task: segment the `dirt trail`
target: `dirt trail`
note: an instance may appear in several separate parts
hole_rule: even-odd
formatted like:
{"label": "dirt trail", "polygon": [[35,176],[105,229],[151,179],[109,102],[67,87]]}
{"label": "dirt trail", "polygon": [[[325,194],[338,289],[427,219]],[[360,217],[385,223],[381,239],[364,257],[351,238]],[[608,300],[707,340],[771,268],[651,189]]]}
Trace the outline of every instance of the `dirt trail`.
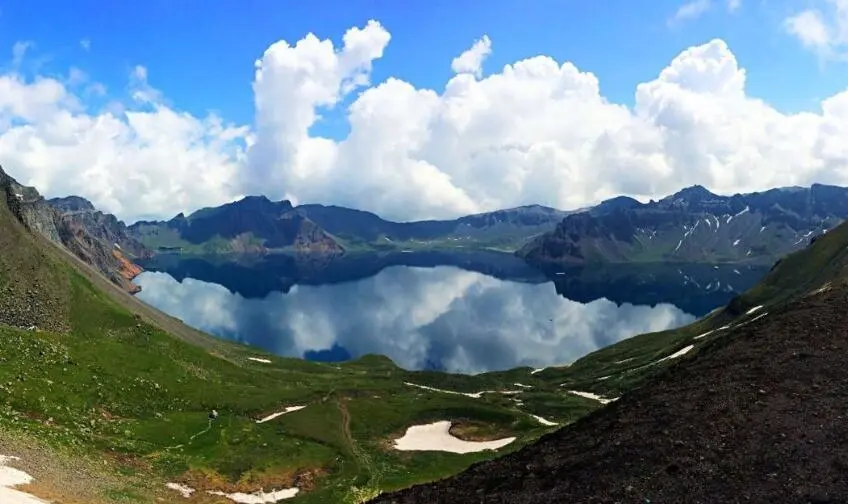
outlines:
{"label": "dirt trail", "polygon": [[364,473],[368,475],[367,483],[360,487],[355,486],[351,488],[351,493],[350,500],[355,503],[365,502],[379,494],[379,485],[382,478],[382,472],[373,462],[370,456],[360,448],[352,435],[350,427],[351,418],[346,403],[346,398],[339,398],[337,404],[341,415],[342,425],[342,434],[345,442],[360,468],[360,473]]}

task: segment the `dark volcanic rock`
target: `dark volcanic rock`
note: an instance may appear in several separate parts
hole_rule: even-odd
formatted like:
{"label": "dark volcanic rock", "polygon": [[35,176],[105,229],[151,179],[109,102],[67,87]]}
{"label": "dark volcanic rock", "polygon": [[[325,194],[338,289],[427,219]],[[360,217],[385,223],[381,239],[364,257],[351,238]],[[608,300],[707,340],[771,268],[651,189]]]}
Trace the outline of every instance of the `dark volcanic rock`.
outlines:
{"label": "dark volcanic rock", "polygon": [[848,347],[845,331],[848,326],[848,289],[842,284],[829,292],[801,300],[780,313],[772,313],[704,346],[698,353],[672,367],[646,385],[604,408],[506,457],[476,464],[456,477],[378,497],[373,502],[379,504],[500,503],[520,504],[553,503],[811,503],[848,503],[848,385],[844,362]]}

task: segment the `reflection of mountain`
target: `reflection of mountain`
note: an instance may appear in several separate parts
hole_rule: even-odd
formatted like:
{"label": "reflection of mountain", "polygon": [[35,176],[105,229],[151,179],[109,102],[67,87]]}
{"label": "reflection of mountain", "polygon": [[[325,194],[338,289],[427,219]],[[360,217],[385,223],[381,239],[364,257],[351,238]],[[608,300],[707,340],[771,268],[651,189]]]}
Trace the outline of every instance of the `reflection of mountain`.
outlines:
{"label": "reflection of mountain", "polygon": [[199,257],[161,254],[142,264],[149,270],[166,272],[179,281],[190,278],[218,284],[247,298],[261,298],[272,292],[288,293],[293,285],[326,285],[359,280],[377,275],[383,269],[394,266],[426,267],[451,266],[505,280],[538,283],[546,282],[544,274],[511,254],[483,251],[456,253],[437,251],[403,253],[399,252],[351,254],[329,260],[324,256],[300,256],[284,254],[274,254],[262,256],[240,256],[231,261],[221,256]]}
{"label": "reflection of mountain", "polygon": [[178,281],[190,278],[220,285],[247,298],[263,298],[272,292],[288,293],[294,285],[329,285],[360,280],[374,276],[386,268],[396,266],[424,267],[451,266],[503,280],[527,283],[544,283],[552,279],[557,293],[568,299],[584,303],[605,297],[618,304],[655,305],[659,303],[671,303],[688,313],[700,316],[728,302],[734,295],[744,291],[759,280],[767,269],[761,266],[688,264],[618,264],[539,270],[510,254],[483,251],[462,253],[431,251],[406,253],[394,252],[382,254],[372,253],[354,254],[329,260],[324,256],[315,256],[315,260],[309,261],[310,257],[281,254],[262,256],[241,256],[229,261],[220,256],[204,257],[191,257],[176,255],[160,255],[142,264],[149,270],[166,272]]}
{"label": "reflection of mountain", "polygon": [[614,264],[602,266],[567,268],[553,274],[557,293],[573,301],[587,302],[600,298],[606,298],[618,304],[627,303],[652,306],[661,303],[671,303],[686,312],[700,317],[717,307],[725,304],[735,295],[743,292],[760,280],[768,268],[761,266],[690,264]]}

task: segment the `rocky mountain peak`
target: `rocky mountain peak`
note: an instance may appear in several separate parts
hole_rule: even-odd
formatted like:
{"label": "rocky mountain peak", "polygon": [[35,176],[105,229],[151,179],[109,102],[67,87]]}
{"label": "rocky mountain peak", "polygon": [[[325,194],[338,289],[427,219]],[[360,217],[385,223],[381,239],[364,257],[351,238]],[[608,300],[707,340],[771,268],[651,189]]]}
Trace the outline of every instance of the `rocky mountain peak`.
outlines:
{"label": "rocky mountain peak", "polygon": [[82,197],[72,195],[72,196],[48,199],[48,204],[57,209],[61,213],[93,211],[96,211],[94,205],[88,200]]}
{"label": "rocky mountain peak", "polygon": [[699,203],[706,200],[722,199],[722,197],[713,193],[701,185],[692,185],[694,186],[687,187],[668,197],[664,200],[683,200],[690,203]]}

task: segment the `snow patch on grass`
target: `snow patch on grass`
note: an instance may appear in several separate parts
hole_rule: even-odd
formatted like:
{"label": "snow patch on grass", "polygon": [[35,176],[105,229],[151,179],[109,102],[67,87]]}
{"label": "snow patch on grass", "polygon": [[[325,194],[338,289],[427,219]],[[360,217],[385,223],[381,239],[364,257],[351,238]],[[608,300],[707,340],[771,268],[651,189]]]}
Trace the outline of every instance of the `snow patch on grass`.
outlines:
{"label": "snow patch on grass", "polygon": [[429,391],[449,394],[460,395],[476,399],[481,398],[483,394],[496,393],[507,395],[512,395],[522,393],[522,390],[504,390],[500,391],[494,390],[486,390],[473,393],[461,392],[446,390],[412,383],[408,382],[404,382],[405,385],[414,387]]}
{"label": "snow patch on grass", "polygon": [[261,363],[271,363],[272,361],[268,359],[253,357],[248,357],[248,360]]}
{"label": "snow patch on grass", "polygon": [[170,482],[165,485],[166,487],[179,493],[185,498],[190,498],[195,491],[196,490],[183,484]]}
{"label": "snow patch on grass", "polygon": [[531,418],[532,417],[536,420],[541,424],[547,426],[554,426],[558,425],[558,423],[550,421],[542,417],[535,415],[530,414]]}
{"label": "snow patch on grass", "polygon": [[595,400],[603,404],[607,404],[618,399],[614,398],[611,399],[602,397],[602,396],[589,392],[570,390],[567,391],[570,393],[582,397],[589,399]]}
{"label": "snow patch on grass", "polygon": [[439,451],[462,454],[479,452],[489,450],[497,450],[515,441],[516,437],[510,437],[497,440],[481,442],[464,441],[450,434],[451,421],[440,421],[429,424],[419,425],[409,427],[403,437],[395,440],[394,448],[399,451]]}
{"label": "snow patch on grass", "polygon": [[693,339],[697,340],[705,337],[714,332],[714,330],[711,330],[696,336]]}
{"label": "snow patch on grass", "polygon": [[655,363],[663,362],[664,361],[678,358],[686,354],[691,351],[694,347],[694,345],[689,345],[685,347],[672,354],[658,360]]}
{"label": "snow patch on grass", "polygon": [[287,499],[294,498],[299,492],[299,488],[289,488],[281,490],[273,490],[269,492],[265,492],[261,491],[249,494],[240,492],[228,494],[220,491],[207,491],[208,494],[224,497],[234,502],[241,504],[272,504]]}
{"label": "snow patch on grass", "polygon": [[305,408],[307,406],[291,406],[284,409],[278,412],[276,412],[256,421],[259,424],[267,422],[286,414],[300,410]]}

